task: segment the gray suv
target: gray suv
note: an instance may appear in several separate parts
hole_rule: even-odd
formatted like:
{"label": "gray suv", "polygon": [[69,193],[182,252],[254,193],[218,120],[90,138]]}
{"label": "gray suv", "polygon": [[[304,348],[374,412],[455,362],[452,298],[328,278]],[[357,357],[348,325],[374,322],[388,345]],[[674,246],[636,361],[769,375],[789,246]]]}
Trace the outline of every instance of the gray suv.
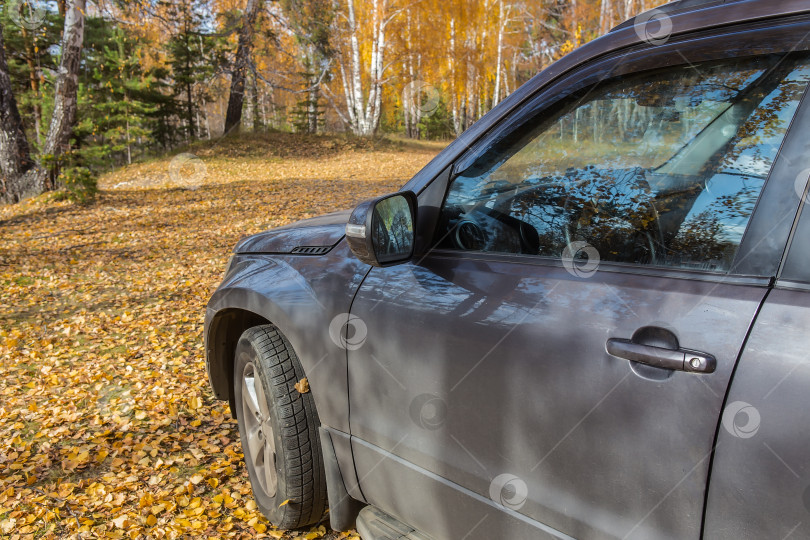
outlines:
{"label": "gray suv", "polygon": [[336,531],[356,526],[363,539],[781,539],[810,537],[810,210],[805,210],[810,172],[810,1],[683,1],[642,14],[558,61],[517,90],[450,145],[396,194],[365,202],[352,211],[315,218],[249,237],[238,244],[222,283],[207,305],[205,324],[206,365],[215,396],[232,404],[257,505],[271,521],[284,529],[329,520]]}

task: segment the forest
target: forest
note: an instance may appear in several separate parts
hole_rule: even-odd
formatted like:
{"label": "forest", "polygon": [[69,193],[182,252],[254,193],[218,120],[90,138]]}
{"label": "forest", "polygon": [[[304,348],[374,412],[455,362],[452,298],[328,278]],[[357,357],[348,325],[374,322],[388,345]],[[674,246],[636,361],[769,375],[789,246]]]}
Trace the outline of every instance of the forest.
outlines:
{"label": "forest", "polygon": [[[359,530],[333,531],[329,512],[312,525],[287,530],[263,515],[250,481],[248,449],[230,401],[217,399],[209,381],[205,335],[205,308],[230,268],[240,268],[233,248],[246,237],[396,193],[453,140],[544,68],[631,17],[660,5],[658,0],[0,0],[0,507],[0,538],[19,540],[76,538],[361,540]],[[511,321],[539,320],[550,301],[582,308],[581,298],[593,296],[594,314],[609,322],[639,319],[610,286],[616,278],[629,285],[636,264],[640,286],[693,272],[713,290],[755,249],[741,242],[772,168],[790,160],[782,148],[791,127],[810,80],[810,58],[799,44],[797,52],[740,58],[714,48],[698,69],[684,53],[665,69],[628,73],[595,84],[575,71],[576,82],[550,107],[519,109],[486,152],[463,152],[439,209],[434,205],[439,249],[494,252],[490,266],[487,254],[465,256],[474,280],[439,273],[445,262],[403,265],[399,275],[419,278],[396,297],[396,306],[438,306],[444,318],[462,317],[492,336]],[[419,430],[445,437],[443,412],[424,417],[437,396],[409,387],[407,401],[386,403]],[[387,239],[391,256],[409,251],[413,217],[394,205],[380,208],[377,238]],[[526,283],[557,281],[562,296],[522,302],[518,274],[499,261],[529,261],[529,256],[548,259],[524,267],[549,270],[548,278],[531,275]],[[294,385],[298,393],[347,392],[349,376],[320,384],[310,373]],[[345,282],[343,270],[322,262],[312,274],[324,285]],[[383,383],[351,391],[362,402],[377,404],[389,393]],[[506,491],[494,481],[467,491],[502,505]],[[279,268],[305,256],[260,253],[254,258]],[[522,436],[499,441],[526,451],[519,421],[495,426]],[[782,193],[806,199],[806,169]],[[420,497],[393,476],[388,484],[397,498]],[[466,409],[459,400],[452,418],[479,419],[481,407]],[[462,343],[435,327],[440,352]],[[653,46],[666,29],[666,17],[642,37]],[[485,535],[471,519],[469,537],[508,538],[510,533]],[[488,395],[511,389],[511,382],[495,377]],[[508,351],[487,348],[484,359],[501,363]],[[272,273],[244,278],[274,286]],[[483,270],[506,276],[507,286],[484,275]],[[291,306],[298,297],[294,289],[281,288]],[[652,314],[662,290],[648,287],[652,300]],[[683,293],[697,302],[696,314],[708,297]],[[743,276],[764,290],[767,278]],[[744,50],[761,47],[743,33]],[[291,497],[279,504],[293,509],[302,499]],[[725,312],[714,310],[706,321],[722,320]],[[451,515],[451,501],[436,510]],[[728,287],[754,287],[741,279]],[[764,43],[775,31],[770,18]],[[335,262],[348,247],[332,250]],[[332,324],[320,329],[330,340]]]}
{"label": "forest", "polygon": [[451,139],[459,134],[519,86],[561,56],[655,3],[651,0],[367,0],[5,0],[0,15],[0,200],[12,202],[53,189],[80,196],[94,191],[97,176],[122,166],[193,143],[235,133],[273,130],[312,133],[346,133],[364,138],[392,134],[419,139]]}

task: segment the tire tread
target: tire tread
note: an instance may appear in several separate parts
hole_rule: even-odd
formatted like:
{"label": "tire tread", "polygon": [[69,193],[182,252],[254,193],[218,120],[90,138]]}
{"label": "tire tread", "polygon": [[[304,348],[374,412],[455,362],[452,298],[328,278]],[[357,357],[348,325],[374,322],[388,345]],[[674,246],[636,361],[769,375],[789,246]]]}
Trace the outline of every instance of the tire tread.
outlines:
{"label": "tire tread", "polygon": [[[295,388],[295,384],[305,376],[297,356],[284,336],[272,325],[265,325],[246,329],[239,341],[248,340],[256,354],[265,388],[272,397],[282,444],[285,492],[283,496],[291,502],[277,509],[259,507],[276,526],[283,529],[294,529],[320,522],[324,517],[327,505],[326,481],[317,429],[319,423],[311,391],[301,395]],[[280,496],[282,482],[280,477],[276,499]]]}

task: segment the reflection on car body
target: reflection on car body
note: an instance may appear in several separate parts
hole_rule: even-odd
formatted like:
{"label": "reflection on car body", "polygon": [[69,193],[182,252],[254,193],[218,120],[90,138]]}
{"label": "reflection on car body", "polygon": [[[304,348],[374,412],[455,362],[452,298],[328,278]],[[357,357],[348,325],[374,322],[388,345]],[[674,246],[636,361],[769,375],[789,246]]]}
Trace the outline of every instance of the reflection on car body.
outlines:
{"label": "reflection on car body", "polygon": [[[810,113],[810,4],[797,0],[684,0],[629,21],[564,58],[514,92],[451,144],[397,193],[360,203],[355,209],[260,233],[239,243],[224,280],[207,305],[205,338],[209,376],[216,397],[232,401],[257,506],[277,526],[298,527],[324,520],[328,492],[329,520],[337,531],[355,526],[364,540],[391,538],[474,539],[717,539],[810,537],[810,429],[808,350],[810,346],[810,213],[807,208]],[[652,39],[637,26],[664,17],[672,33]],[[310,392],[295,390],[306,377]]]}

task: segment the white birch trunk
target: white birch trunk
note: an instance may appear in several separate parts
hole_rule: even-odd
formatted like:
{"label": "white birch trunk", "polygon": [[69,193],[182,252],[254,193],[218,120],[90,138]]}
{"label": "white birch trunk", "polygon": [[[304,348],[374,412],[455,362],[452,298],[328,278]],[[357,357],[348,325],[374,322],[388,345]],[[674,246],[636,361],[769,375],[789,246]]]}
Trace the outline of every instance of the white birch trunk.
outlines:
{"label": "white birch trunk", "polygon": [[403,110],[405,125],[406,136],[410,138],[416,138],[418,121],[415,117],[419,108],[414,101],[418,97],[414,95],[415,70],[414,65],[412,30],[412,14],[409,8],[407,14],[406,39],[407,56],[406,57],[406,65],[408,73],[408,79],[403,96]]}
{"label": "white birch trunk", "polygon": [[363,110],[363,122],[360,135],[367,135],[369,128],[369,121],[373,114],[372,107],[376,99],[377,77],[377,61],[379,41],[377,38],[378,33],[379,15],[378,11],[379,5],[379,0],[372,0],[372,27],[373,31],[372,38],[372,51],[369,64],[369,94]]}
{"label": "white birch trunk", "polygon": [[626,20],[630,18],[634,15],[635,0],[624,0],[623,5],[624,3],[623,19]]}
{"label": "white birch trunk", "polygon": [[366,135],[373,135],[378,128],[381,115],[382,103],[382,92],[384,61],[384,53],[386,45],[385,36],[385,27],[388,21],[385,20],[386,4],[386,0],[381,0],[382,6],[380,7],[377,0],[374,0],[376,27],[376,37],[374,45],[376,49],[377,53],[374,57],[373,77],[371,81],[372,91],[372,95],[369,99],[370,103]]}
{"label": "white birch trunk", "polygon": [[382,105],[382,86],[384,66],[385,36],[385,27],[388,21],[385,20],[385,0],[372,0],[372,54],[368,65],[369,85],[367,99],[363,87],[362,74],[363,66],[361,62],[358,21],[353,0],[347,0],[347,17],[349,29],[350,56],[349,61],[349,74],[347,75],[345,66],[339,61],[343,83],[349,127],[354,134],[362,136],[374,135],[379,124]]}
{"label": "white birch trunk", "polygon": [[502,64],[503,39],[506,23],[506,18],[503,0],[498,0],[499,8],[498,33],[497,40],[497,53],[496,66],[495,87],[493,93],[492,104],[493,108],[500,100],[500,95]]}
{"label": "white birch trunk", "polygon": [[86,6],[86,0],[71,0],[67,6],[62,42],[62,53],[54,95],[54,106],[49,130],[42,153],[54,158],[54,167],[50,172],[45,168],[40,169],[37,182],[42,188],[54,187],[48,184],[48,171],[51,175],[51,183],[58,177],[58,159],[69,150],[72,131],[76,119],[77,109],[78,76],[84,37],[84,29]]}
{"label": "white birch trunk", "polygon": [[346,72],[346,69],[342,61],[338,60],[338,64],[341,76],[341,81],[346,102],[346,114],[336,107],[337,112],[345,123],[353,130],[356,124],[352,87]]}
{"label": "white birch trunk", "polygon": [[362,104],[363,98],[361,74],[360,55],[357,24],[354,6],[354,0],[347,0],[348,8],[351,52],[351,90],[348,102],[349,108],[354,112],[349,114],[352,122],[351,129],[356,134],[361,134],[364,128],[364,121]]}
{"label": "white birch trunk", "polygon": [[601,34],[605,34],[612,28],[613,24],[612,4],[612,0],[601,0],[600,19],[600,30]]}
{"label": "white birch trunk", "polygon": [[456,42],[455,19],[450,19],[450,48],[449,63],[451,83],[451,89],[452,97],[451,104],[453,125],[454,131],[457,136],[461,134],[463,130],[459,110],[459,106],[457,86],[456,50]]}
{"label": "white birch trunk", "polygon": [[28,195],[27,190],[28,186],[23,182],[23,177],[34,165],[30,157],[30,149],[14,95],[4,50],[3,27],[0,21],[0,199],[9,202],[16,202],[23,197]]}

